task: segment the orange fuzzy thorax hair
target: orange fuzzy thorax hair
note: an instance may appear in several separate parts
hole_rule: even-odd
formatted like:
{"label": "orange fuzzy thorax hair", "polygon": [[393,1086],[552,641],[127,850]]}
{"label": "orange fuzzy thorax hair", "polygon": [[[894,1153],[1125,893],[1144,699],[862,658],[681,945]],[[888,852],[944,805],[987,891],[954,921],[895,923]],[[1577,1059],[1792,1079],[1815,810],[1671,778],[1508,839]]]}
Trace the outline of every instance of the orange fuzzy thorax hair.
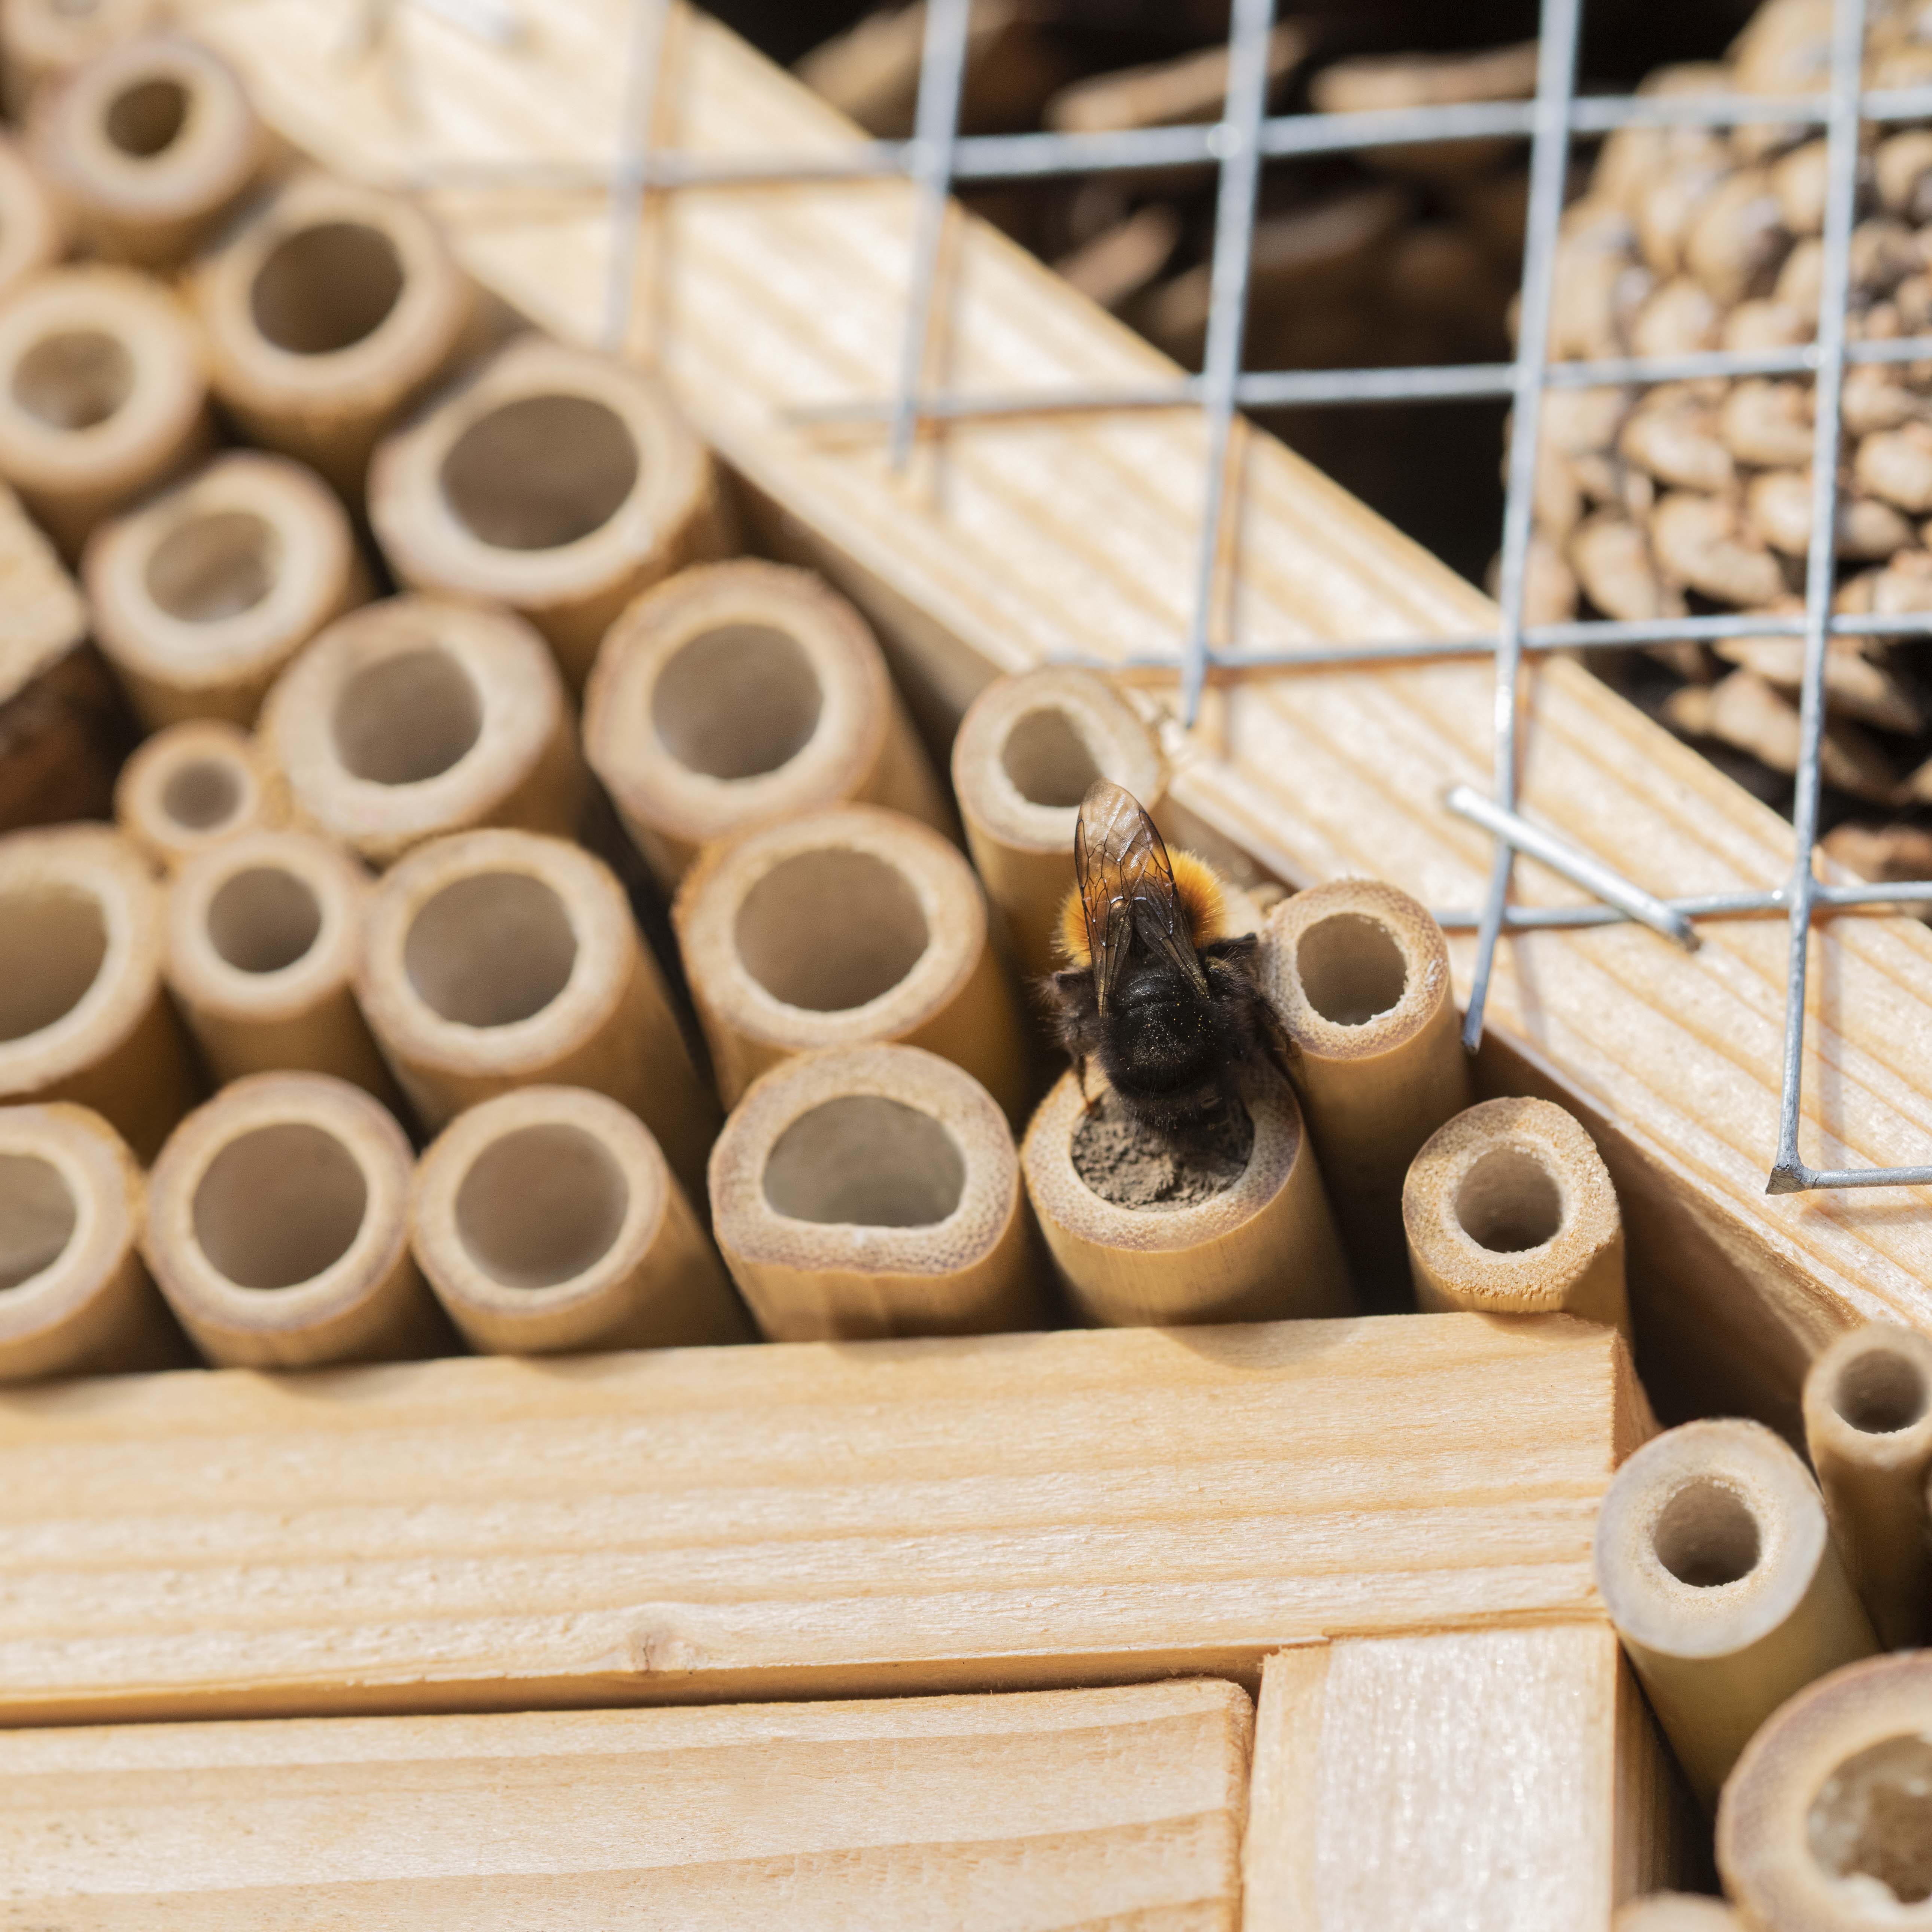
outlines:
{"label": "orange fuzzy thorax hair", "polygon": [[[1176,890],[1196,950],[1225,934],[1226,915],[1222,883],[1204,861],[1186,850],[1174,850],[1169,854]],[[1092,964],[1081,895],[1077,885],[1066,895],[1060,912],[1060,947],[1072,968],[1084,968]]]}

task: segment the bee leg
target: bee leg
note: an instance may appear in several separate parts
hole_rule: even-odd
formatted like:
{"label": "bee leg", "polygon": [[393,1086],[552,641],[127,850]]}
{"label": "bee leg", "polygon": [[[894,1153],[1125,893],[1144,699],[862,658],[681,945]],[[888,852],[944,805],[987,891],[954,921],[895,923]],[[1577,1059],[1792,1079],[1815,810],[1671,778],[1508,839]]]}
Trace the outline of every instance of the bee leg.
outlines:
{"label": "bee leg", "polygon": [[1265,999],[1256,998],[1256,1005],[1262,1040],[1268,1058],[1284,1079],[1292,1081],[1292,1064],[1299,1050],[1286,1032],[1278,1015]]}

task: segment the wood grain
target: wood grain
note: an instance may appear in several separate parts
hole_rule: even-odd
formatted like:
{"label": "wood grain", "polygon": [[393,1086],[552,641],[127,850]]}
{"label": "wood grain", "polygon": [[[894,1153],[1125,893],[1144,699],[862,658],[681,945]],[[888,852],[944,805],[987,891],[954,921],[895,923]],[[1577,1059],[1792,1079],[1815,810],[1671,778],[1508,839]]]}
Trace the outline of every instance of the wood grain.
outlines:
{"label": "wood grain", "polygon": [[1196,1672],[1252,1676],[1268,1651],[1314,1636],[1601,1616],[1589,1570],[1592,1524],[1613,1466],[1650,1426],[1618,1339],[1594,1324],[1453,1316],[688,1350],[542,1360],[478,1358],[272,1378],[242,1371],[118,1378],[0,1395],[0,1722],[492,1708],[1063,1685]]}
{"label": "wood grain", "polygon": [[897,1932],[1073,1932],[1131,1926],[1165,1932],[1234,1932],[1251,1707],[1238,1685],[1210,1681],[1100,1690],[812,1706],[83,1729],[0,1737],[0,1916],[8,1924],[93,1932],[182,1923],[206,1932],[312,1932],[350,1924],[373,1932],[542,1932],[568,1925],[612,1932],[730,1932],[781,1924],[800,1932],[890,1925]]}

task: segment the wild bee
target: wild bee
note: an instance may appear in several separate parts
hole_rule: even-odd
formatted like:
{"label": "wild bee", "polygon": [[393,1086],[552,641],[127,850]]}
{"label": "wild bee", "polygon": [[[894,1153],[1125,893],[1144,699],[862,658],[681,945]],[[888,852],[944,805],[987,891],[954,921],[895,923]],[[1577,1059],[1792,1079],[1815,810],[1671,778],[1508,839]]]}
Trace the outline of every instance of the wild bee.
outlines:
{"label": "wild bee", "polygon": [[1130,794],[1106,779],[1096,779],[1082,799],[1075,838],[1075,886],[1062,908],[1060,945],[1073,965],[1041,982],[1055,1028],[1084,1090],[1086,1061],[1094,1059],[1132,1120],[1168,1138],[1201,1129],[1236,1097],[1238,1069],[1264,1055],[1286,1075],[1289,1042],[1258,985],[1258,941],[1252,934],[1228,936],[1221,886],[1205,864],[1184,851],[1171,858],[1154,822]]}

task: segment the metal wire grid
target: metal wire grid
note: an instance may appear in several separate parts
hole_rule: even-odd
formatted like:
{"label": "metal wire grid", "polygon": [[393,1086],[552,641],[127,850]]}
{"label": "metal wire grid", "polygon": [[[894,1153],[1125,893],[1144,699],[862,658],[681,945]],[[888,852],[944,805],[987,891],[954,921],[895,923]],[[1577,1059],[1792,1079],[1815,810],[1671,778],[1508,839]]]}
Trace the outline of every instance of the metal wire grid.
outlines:
{"label": "metal wire grid", "polygon": [[[1192,616],[1174,657],[1128,659],[1126,668],[1178,669],[1182,716],[1191,725],[1208,674],[1477,654],[1496,659],[1495,770],[1491,796],[1457,786],[1444,802],[1496,836],[1495,865],[1482,908],[1437,914],[1445,927],[1476,930],[1478,945],[1463,1038],[1472,1051],[1478,1042],[1500,934],[1637,920],[1691,949],[1696,919],[1783,914],[1790,934],[1779,1134],[1768,1191],[1932,1184],[1932,1166],[1817,1170],[1801,1160],[1797,1144],[1809,930],[1816,915],[1850,907],[1932,902],[1932,881],[1828,887],[1815,877],[1826,652],[1831,636],[1932,634],[1932,616],[1835,616],[1832,610],[1840,392],[1848,364],[1932,360],[1932,338],[1848,343],[1845,322],[1860,123],[1932,118],[1932,88],[1860,91],[1865,0],[1835,0],[1829,84],[1820,97],[1577,96],[1576,65],[1582,0],[1543,0],[1534,100],[1273,118],[1265,110],[1274,0],[1232,0],[1224,113],[1217,123],[1096,134],[960,136],[957,125],[969,46],[971,0],[928,0],[914,130],[910,140],[861,141],[830,154],[716,158],[656,147],[650,130],[670,0],[634,0],[620,152],[615,170],[577,162],[442,163],[420,170],[407,184],[422,188],[502,184],[609,193],[613,226],[605,337],[614,349],[628,339],[641,208],[647,193],[692,187],[904,177],[917,190],[909,296],[894,394],[797,411],[799,422],[880,422],[896,467],[906,464],[922,424],[1022,414],[1198,406],[1205,417],[1208,452]],[[1496,631],[1486,634],[1313,642],[1237,650],[1216,646],[1233,418],[1238,409],[1498,397],[1513,400]],[[1546,388],[1636,386],[1702,377],[1809,374],[1816,379],[1814,494],[1803,616],[1723,614],[1637,622],[1580,621],[1531,627],[1522,622],[1542,395]],[[1660,899],[1516,812],[1522,659],[1526,652],[1742,636],[1798,636],[1804,640],[1793,870],[1780,888]],[[1508,135],[1529,137],[1532,164],[1516,356],[1509,364],[1246,373],[1241,359],[1260,170],[1269,158]],[[1823,127],[1828,154],[1820,311],[1815,341],[1796,349],[1548,363],[1547,347],[1556,248],[1572,140],[1634,126],[1731,126],[1763,122]],[[959,183],[1188,166],[1219,170],[1208,327],[1202,373],[1160,385],[976,394],[927,391],[923,386],[949,194]],[[1526,851],[1592,893],[1592,905],[1530,908],[1509,904],[1514,861]],[[446,16],[496,0],[416,0]],[[492,10],[468,24],[502,40],[501,22]]]}

